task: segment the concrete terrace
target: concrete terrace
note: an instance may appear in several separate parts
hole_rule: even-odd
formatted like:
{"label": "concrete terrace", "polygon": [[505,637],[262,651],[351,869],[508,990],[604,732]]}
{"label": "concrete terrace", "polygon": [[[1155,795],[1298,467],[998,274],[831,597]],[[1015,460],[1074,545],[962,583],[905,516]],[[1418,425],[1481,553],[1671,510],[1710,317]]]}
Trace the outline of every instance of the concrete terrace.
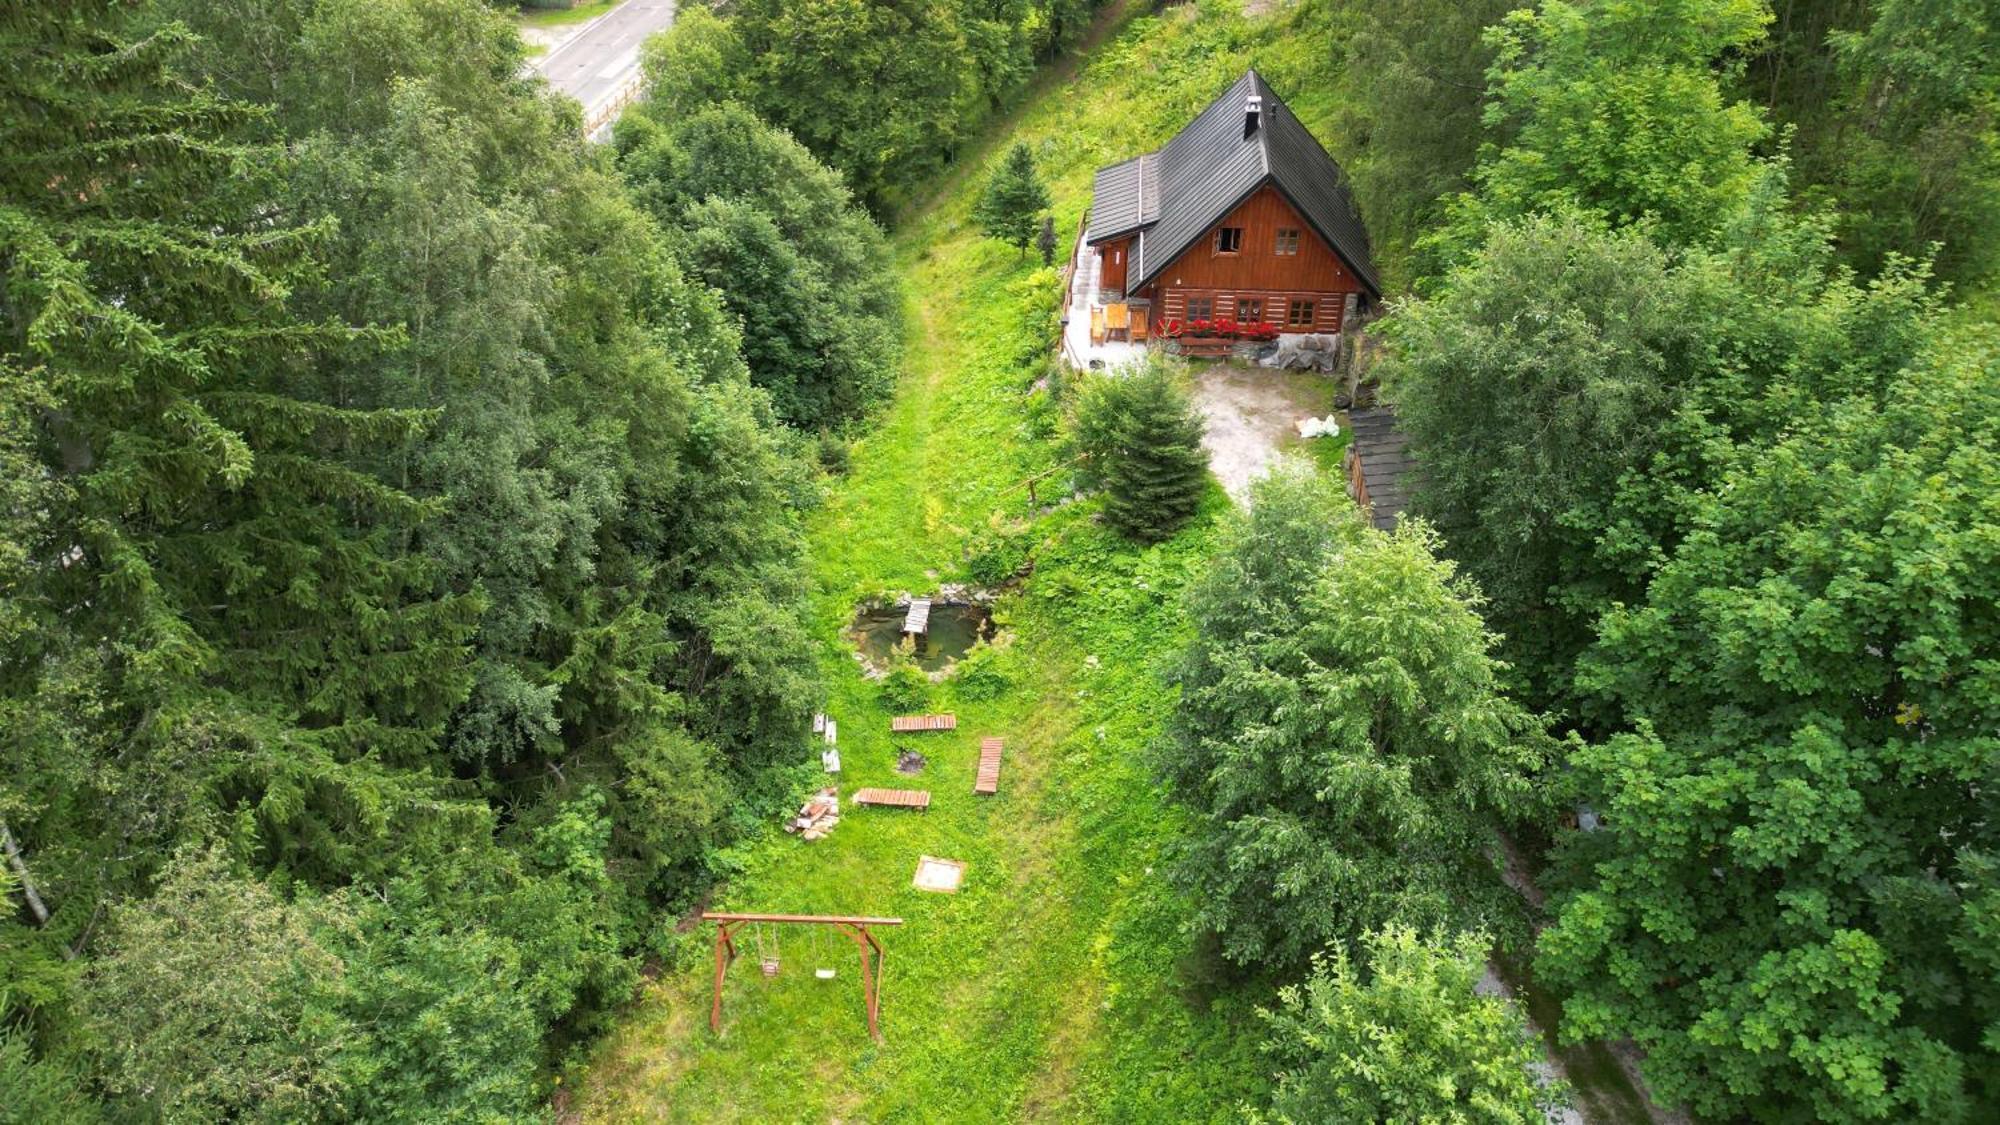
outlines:
{"label": "concrete terrace", "polygon": [[1075,368],[1110,367],[1143,357],[1146,345],[1108,340],[1101,344],[1093,344],[1090,338],[1091,309],[1103,307],[1106,302],[1099,284],[1098,268],[1099,258],[1087,244],[1087,230],[1077,237],[1070,266],[1070,281],[1062,345],[1065,360]]}

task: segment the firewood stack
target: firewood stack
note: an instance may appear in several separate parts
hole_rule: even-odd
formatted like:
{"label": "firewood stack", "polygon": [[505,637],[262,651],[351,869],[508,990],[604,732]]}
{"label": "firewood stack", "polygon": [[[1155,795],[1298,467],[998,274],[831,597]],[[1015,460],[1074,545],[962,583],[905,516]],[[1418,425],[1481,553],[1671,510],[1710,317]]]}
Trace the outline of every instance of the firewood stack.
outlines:
{"label": "firewood stack", "polygon": [[827,787],[802,805],[797,816],[788,822],[785,827],[786,831],[800,836],[806,841],[815,841],[828,835],[839,821],[839,799],[837,787]]}

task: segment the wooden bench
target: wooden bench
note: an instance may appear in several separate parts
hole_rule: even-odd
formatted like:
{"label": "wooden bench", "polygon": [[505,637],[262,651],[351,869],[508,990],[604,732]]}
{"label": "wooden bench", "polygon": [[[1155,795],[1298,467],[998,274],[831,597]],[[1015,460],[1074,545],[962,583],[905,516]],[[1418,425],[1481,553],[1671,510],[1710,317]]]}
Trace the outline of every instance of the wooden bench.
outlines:
{"label": "wooden bench", "polygon": [[1002,739],[988,736],[980,741],[980,754],[974,790],[975,794],[992,795],[997,793],[999,775],[1004,744]]}
{"label": "wooden bench", "polygon": [[911,790],[876,788],[863,788],[856,791],[851,798],[852,803],[859,805],[927,810],[930,803],[930,793],[926,790]]}
{"label": "wooden bench", "polygon": [[946,713],[928,715],[900,716],[892,718],[892,733],[911,733],[956,730],[956,714]]}

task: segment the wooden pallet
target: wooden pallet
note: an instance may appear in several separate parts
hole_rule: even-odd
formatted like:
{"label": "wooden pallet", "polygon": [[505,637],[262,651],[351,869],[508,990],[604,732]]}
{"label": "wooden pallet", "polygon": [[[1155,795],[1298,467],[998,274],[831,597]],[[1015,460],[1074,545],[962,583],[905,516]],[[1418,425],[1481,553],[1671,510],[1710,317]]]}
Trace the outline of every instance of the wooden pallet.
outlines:
{"label": "wooden pallet", "polygon": [[946,731],[955,730],[957,724],[955,713],[926,715],[892,717],[892,733],[910,733],[932,731]]}
{"label": "wooden pallet", "polygon": [[926,790],[910,790],[875,788],[864,788],[856,791],[851,798],[852,804],[927,810],[930,803],[930,793]]}
{"label": "wooden pallet", "polygon": [[920,635],[927,633],[929,616],[932,606],[931,599],[913,599],[909,604],[901,633]]}
{"label": "wooden pallet", "polygon": [[981,739],[979,761],[974,790],[975,794],[992,795],[997,793],[1004,741],[996,736]]}

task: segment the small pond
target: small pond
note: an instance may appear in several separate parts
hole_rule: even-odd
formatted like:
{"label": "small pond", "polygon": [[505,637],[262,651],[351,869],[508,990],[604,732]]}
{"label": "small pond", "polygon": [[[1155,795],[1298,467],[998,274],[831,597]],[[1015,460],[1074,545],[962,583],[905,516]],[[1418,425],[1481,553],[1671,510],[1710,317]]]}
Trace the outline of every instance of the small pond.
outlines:
{"label": "small pond", "polygon": [[[968,603],[934,602],[930,613],[927,636],[916,652],[916,664],[926,672],[938,671],[971,649],[976,642],[990,638],[993,631],[990,608]],[[862,609],[850,630],[850,637],[862,657],[873,667],[887,667],[894,649],[902,637],[901,630],[907,611],[905,606],[891,605]]]}

